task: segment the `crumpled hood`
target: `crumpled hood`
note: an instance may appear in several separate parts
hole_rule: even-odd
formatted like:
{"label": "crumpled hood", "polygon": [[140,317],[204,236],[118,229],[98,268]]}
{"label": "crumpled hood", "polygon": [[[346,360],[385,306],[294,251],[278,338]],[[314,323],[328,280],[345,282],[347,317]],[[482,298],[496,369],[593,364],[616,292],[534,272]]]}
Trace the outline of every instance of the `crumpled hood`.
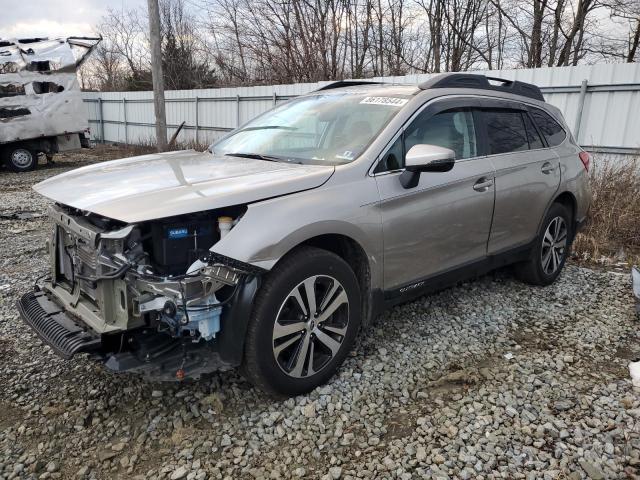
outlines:
{"label": "crumpled hood", "polygon": [[319,187],[330,178],[334,170],[332,166],[303,165],[224,156],[215,156],[211,153],[190,150],[146,155],[96,164],[76,169],[36,184],[34,188],[37,192],[59,203],[121,221],[131,223],[252,202]]}

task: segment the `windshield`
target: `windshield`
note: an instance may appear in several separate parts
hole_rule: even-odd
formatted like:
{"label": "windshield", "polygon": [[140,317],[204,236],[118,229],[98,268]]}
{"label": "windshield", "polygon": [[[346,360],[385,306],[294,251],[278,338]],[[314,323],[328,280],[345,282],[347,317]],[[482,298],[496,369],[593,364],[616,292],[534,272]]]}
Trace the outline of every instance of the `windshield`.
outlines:
{"label": "windshield", "polygon": [[408,97],[396,96],[368,96],[364,94],[344,93],[346,94],[328,94],[302,97],[277,107],[255,119],[212,146],[212,151],[216,154],[226,155],[249,156],[271,161],[284,161],[293,163],[334,165],[348,163],[357,158],[408,100]]}

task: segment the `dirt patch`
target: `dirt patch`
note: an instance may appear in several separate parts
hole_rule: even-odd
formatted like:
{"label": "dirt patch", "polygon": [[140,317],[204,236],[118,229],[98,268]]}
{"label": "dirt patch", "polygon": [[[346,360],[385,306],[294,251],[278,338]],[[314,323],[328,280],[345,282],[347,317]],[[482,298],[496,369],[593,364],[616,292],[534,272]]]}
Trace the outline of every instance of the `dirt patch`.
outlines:
{"label": "dirt patch", "polygon": [[560,336],[560,332],[556,332],[551,329],[547,330],[543,333],[539,332],[526,331],[523,329],[512,330],[510,337],[520,346],[525,349],[529,349],[545,351],[553,350],[558,347],[558,339]]}
{"label": "dirt patch", "polygon": [[477,369],[460,369],[447,374],[433,382],[429,385],[428,393],[432,396],[444,396],[445,398],[456,393],[464,393],[472,387],[479,383],[482,378]]}
{"label": "dirt patch", "polygon": [[24,418],[24,413],[20,409],[9,404],[5,402],[0,402],[0,431],[4,430],[10,427],[15,426],[21,423]]}
{"label": "dirt patch", "polygon": [[636,361],[640,360],[640,345],[621,345],[616,351],[615,356],[621,359],[631,361]]}
{"label": "dirt patch", "polygon": [[414,426],[416,423],[417,416],[407,413],[397,413],[389,416],[386,421],[387,432],[384,437],[384,439],[389,441],[404,438],[410,436],[414,431]]}
{"label": "dirt patch", "polygon": [[0,359],[4,359],[9,357],[13,354],[14,350],[12,342],[5,338],[0,338]]}

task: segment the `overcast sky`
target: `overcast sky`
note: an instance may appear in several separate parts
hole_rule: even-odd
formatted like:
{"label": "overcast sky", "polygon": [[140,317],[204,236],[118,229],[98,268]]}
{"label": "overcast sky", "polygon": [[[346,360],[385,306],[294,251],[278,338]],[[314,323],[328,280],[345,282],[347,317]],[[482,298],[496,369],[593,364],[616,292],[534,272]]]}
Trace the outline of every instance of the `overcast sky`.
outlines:
{"label": "overcast sky", "polygon": [[139,6],[146,6],[146,0],[0,0],[0,4],[4,7],[0,16],[0,38],[14,38],[38,36],[47,37],[82,36],[95,34],[93,28],[100,20],[101,16],[105,14],[108,8],[118,9],[130,9]]}

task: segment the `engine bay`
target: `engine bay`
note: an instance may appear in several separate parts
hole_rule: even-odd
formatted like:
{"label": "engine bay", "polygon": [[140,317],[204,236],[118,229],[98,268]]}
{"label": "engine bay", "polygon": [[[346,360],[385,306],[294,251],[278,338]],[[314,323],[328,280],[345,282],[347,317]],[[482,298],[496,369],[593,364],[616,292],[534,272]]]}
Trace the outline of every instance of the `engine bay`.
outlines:
{"label": "engine bay", "polygon": [[221,311],[233,296],[240,281],[248,275],[256,273],[256,267],[210,253],[210,248],[232,229],[246,211],[246,207],[233,207],[134,224],[127,224],[59,205],[51,206],[50,216],[54,224],[52,235],[47,245],[52,265],[51,278],[44,287],[93,330],[100,335],[142,329],[150,330],[195,343],[214,340],[220,331]]}

